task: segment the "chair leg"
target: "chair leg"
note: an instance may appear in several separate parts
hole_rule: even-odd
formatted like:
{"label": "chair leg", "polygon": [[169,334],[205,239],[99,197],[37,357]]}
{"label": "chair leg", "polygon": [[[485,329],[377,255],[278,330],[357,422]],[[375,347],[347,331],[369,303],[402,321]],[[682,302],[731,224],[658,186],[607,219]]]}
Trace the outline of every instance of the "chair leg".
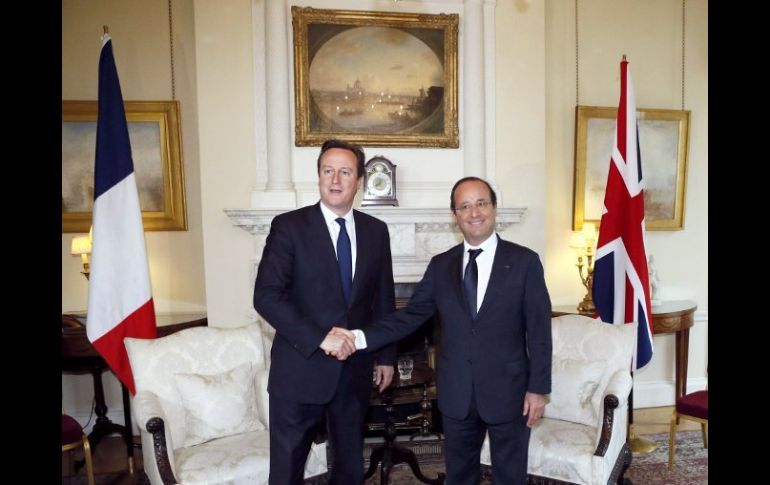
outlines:
{"label": "chair leg", "polygon": [[704,445],[704,448],[708,449],[707,425],[706,423],[705,423],[701,423],[702,436]]}
{"label": "chair leg", "polygon": [[89,440],[88,441],[87,435],[83,434],[83,443],[84,453],[86,465],[86,471],[87,475],[88,485],[95,485],[95,481],[93,463]]}
{"label": "chair leg", "polygon": [[675,448],[676,432],[678,415],[675,409],[672,414],[670,426],[669,447],[669,457],[668,468],[671,469],[673,468]]}

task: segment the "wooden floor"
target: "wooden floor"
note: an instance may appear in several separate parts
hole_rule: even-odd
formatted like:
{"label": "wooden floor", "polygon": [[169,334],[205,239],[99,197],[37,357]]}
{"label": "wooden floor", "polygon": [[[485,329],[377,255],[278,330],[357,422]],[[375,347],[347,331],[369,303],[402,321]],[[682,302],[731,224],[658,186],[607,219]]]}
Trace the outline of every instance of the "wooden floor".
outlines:
{"label": "wooden floor", "polygon": [[[128,474],[128,470],[125,447],[121,438],[117,437],[110,437],[102,441],[97,448],[94,457],[95,474],[123,472],[126,474],[118,481],[112,483],[116,485],[130,485],[136,482],[136,478]],[[641,435],[668,432],[673,406],[666,407],[638,409],[634,414],[634,428],[637,435]],[[73,459],[77,460],[82,459],[82,450],[77,450],[70,452],[62,453],[62,477],[73,476]],[[700,425],[694,422],[682,420],[679,426],[679,430],[698,430]],[[141,449],[136,448],[134,452],[135,469],[140,471],[142,462]],[[79,470],[79,474],[85,475],[85,470]],[[140,442],[139,437],[135,437],[135,442]]]}

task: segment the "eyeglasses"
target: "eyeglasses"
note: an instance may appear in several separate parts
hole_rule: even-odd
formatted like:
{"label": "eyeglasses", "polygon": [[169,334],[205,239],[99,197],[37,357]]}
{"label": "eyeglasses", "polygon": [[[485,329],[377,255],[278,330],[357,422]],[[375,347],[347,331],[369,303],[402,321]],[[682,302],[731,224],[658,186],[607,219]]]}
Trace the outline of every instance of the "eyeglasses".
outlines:
{"label": "eyeglasses", "polygon": [[474,207],[481,211],[485,210],[493,203],[486,200],[479,200],[474,203],[465,203],[455,208],[455,212],[462,213],[464,214],[468,212]]}

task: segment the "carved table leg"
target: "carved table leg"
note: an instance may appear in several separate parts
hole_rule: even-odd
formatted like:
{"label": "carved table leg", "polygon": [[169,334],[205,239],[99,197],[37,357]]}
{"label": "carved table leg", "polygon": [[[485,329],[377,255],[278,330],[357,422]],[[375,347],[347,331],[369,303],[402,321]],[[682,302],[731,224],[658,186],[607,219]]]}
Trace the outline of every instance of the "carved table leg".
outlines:
{"label": "carved table leg", "polygon": [[370,462],[369,467],[365,474],[365,479],[369,478],[374,475],[377,469],[378,464],[383,461],[384,447],[378,447],[371,452],[370,458]]}
{"label": "carved table leg", "polygon": [[[95,366],[90,369],[94,383],[96,421],[88,437],[90,444],[92,454],[96,452],[96,448],[102,439],[107,436],[114,433],[119,433],[126,438],[126,427],[112,422],[107,416],[107,410],[101,374],[106,369],[101,366]],[[76,472],[84,465],[85,460],[74,463]],[[133,450],[131,449],[128,456],[132,456]],[[129,429],[128,436],[131,433]]]}
{"label": "carved table leg", "polygon": [[128,390],[122,382],[121,384],[123,402],[124,420],[125,424],[123,432],[124,440],[127,448],[128,466],[129,474],[134,475],[134,468],[133,451],[134,447],[133,440],[133,434],[130,405],[130,400]]}
{"label": "carved table leg", "polygon": [[421,471],[416,456],[412,450],[399,446],[395,446],[393,449],[393,464],[404,463],[409,465],[414,476],[419,480],[424,483],[435,485],[444,485],[445,475],[446,474],[439,472],[437,478],[433,479],[426,477]]}

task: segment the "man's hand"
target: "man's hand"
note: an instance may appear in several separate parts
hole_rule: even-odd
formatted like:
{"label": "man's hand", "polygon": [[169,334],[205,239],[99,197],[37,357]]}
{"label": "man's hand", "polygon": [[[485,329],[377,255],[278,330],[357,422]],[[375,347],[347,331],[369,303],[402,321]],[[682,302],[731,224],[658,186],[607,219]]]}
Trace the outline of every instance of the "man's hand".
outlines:
{"label": "man's hand", "polygon": [[390,365],[377,365],[375,368],[375,377],[374,384],[380,387],[377,388],[381,394],[392,382],[394,374],[394,366]]}
{"label": "man's hand", "polygon": [[329,335],[337,335],[346,337],[350,339],[355,344],[355,334],[349,330],[341,327],[334,326],[329,332]]}
{"label": "man's hand", "polygon": [[528,415],[527,426],[531,428],[543,415],[545,406],[547,402],[546,395],[541,394],[526,392],[524,400],[523,412],[522,415]]}
{"label": "man's hand", "polygon": [[334,327],[327,335],[320,345],[320,348],[328,355],[336,357],[340,360],[346,360],[351,354],[355,352],[355,339],[353,334],[343,328]]}

